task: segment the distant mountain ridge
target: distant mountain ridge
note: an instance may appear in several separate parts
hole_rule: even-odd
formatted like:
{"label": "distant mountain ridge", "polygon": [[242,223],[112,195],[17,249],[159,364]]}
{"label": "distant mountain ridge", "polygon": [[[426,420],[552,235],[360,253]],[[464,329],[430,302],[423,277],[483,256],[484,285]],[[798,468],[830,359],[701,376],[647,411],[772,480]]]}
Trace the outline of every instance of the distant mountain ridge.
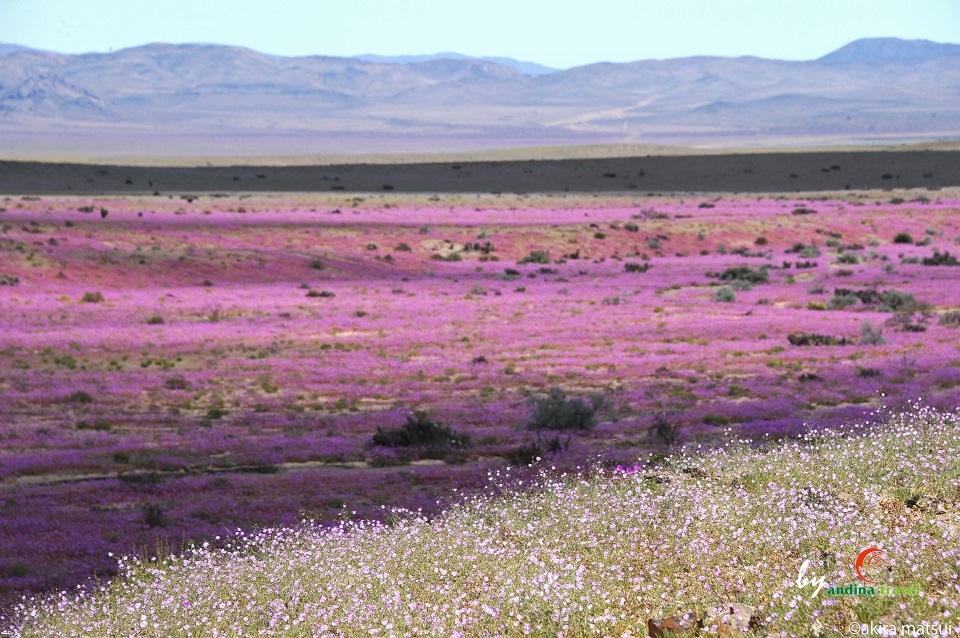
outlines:
{"label": "distant mountain ridge", "polygon": [[820,58],[820,62],[847,64],[864,64],[869,65],[892,64],[907,65],[920,63],[940,58],[960,56],[960,44],[938,43],[926,40],[905,40],[894,38],[872,38],[857,40]]}
{"label": "distant mountain ridge", "polygon": [[733,145],[860,143],[960,139],[960,45],[881,38],[855,41],[816,60],[798,61],[703,56],[624,63],[599,63],[562,70],[510,59],[469,57],[451,53],[393,57],[270,56],[237,46],[152,44],[113,52],[66,55],[0,44],[0,156],[74,148],[83,153],[236,153],[273,154],[442,151],[498,147],[625,143]]}
{"label": "distant mountain ridge", "polygon": [[352,57],[356,59],[372,62],[392,64],[409,64],[427,61],[444,60],[479,60],[512,67],[528,75],[544,75],[561,71],[558,69],[533,62],[516,60],[512,58],[491,56],[477,57],[451,52],[443,52],[429,55],[406,55],[390,56],[371,54],[364,54]]}

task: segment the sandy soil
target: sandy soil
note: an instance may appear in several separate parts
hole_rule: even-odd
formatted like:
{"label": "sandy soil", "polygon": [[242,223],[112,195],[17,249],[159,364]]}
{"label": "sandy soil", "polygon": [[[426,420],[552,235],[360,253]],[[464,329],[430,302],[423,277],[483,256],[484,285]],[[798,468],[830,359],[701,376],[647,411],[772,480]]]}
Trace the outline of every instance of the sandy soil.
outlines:
{"label": "sandy soil", "polygon": [[[960,185],[960,151],[949,144],[939,146],[893,150],[844,149],[778,152],[730,151],[712,153],[675,147],[585,147],[577,149],[530,149],[492,152],[488,155],[456,159],[455,155],[424,161],[422,156],[366,156],[352,163],[322,163],[323,158],[274,158],[274,165],[252,165],[238,158],[236,165],[182,166],[112,165],[0,161],[0,195],[47,194],[180,194],[192,192],[498,192],[616,192],[659,193],[708,192],[798,192],[870,189],[940,188]],[[633,153],[619,158],[603,155],[616,151]]]}

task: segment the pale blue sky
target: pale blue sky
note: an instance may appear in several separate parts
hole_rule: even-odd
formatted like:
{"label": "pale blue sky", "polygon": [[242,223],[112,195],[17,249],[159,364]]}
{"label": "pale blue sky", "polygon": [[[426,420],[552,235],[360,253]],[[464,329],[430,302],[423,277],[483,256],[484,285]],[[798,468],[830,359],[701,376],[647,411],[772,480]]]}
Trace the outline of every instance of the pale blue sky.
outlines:
{"label": "pale blue sky", "polygon": [[562,68],[600,61],[625,61],[698,55],[748,55],[795,60],[816,58],[857,38],[886,36],[960,43],[960,0],[643,0],[542,1],[538,0],[350,0],[313,0],[0,0],[0,41],[71,53],[117,49],[153,42],[204,42],[239,45],[278,55],[426,54],[444,51],[512,57]]}

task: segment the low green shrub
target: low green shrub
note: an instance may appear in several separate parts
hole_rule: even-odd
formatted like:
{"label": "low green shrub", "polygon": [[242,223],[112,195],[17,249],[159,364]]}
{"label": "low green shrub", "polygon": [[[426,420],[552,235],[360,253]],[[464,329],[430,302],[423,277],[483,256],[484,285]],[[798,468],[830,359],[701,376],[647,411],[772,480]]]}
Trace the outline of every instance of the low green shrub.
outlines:
{"label": "low green shrub", "polygon": [[372,438],[373,445],[388,447],[416,447],[447,446],[464,447],[469,445],[469,435],[457,433],[450,428],[430,419],[425,412],[415,411],[407,416],[406,423],[399,428],[385,430],[379,427]]}

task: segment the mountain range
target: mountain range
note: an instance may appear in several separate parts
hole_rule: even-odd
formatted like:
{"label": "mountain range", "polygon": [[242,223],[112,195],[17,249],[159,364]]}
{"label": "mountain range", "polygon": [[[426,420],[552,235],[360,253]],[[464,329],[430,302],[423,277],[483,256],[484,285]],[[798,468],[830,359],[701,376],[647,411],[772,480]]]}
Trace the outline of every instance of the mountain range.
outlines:
{"label": "mountain range", "polygon": [[562,70],[504,58],[474,58],[451,53],[430,56],[280,57],[228,45],[152,44],[113,52],[69,55],[0,44],[0,157],[91,157],[121,155],[269,155],[451,151],[509,147],[596,144],[680,144],[704,146],[777,146],[893,143],[960,138],[960,45],[881,38],[855,41],[814,61],[787,61],[748,57],[694,57],[621,63],[599,63]]}

